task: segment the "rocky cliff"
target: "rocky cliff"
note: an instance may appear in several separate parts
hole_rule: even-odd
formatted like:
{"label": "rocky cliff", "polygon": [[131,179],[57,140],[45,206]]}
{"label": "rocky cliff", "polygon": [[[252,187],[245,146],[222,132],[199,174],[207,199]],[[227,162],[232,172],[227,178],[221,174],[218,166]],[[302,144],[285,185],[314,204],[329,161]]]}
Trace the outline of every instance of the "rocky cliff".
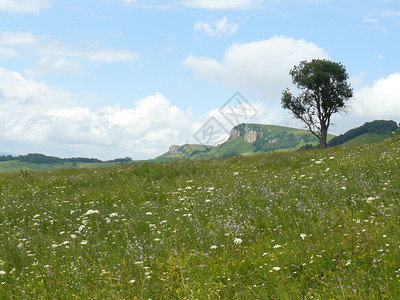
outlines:
{"label": "rocky cliff", "polygon": [[182,152],[178,150],[182,147],[177,145],[173,145],[171,146],[170,147],[168,153],[173,154],[182,154]]}
{"label": "rocky cliff", "polygon": [[234,139],[239,137],[243,135],[244,137],[244,141],[248,143],[252,143],[256,142],[258,138],[262,138],[264,135],[264,133],[261,127],[254,125],[245,124],[241,124],[237,126],[236,126],[231,130],[230,135],[230,139]]}

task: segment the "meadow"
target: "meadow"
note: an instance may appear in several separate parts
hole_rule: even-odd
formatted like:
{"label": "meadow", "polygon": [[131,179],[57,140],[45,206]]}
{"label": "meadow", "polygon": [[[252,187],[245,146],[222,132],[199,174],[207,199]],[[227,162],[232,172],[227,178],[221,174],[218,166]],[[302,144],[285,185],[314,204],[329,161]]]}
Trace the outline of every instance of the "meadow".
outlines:
{"label": "meadow", "polygon": [[300,299],[369,299],[400,298],[400,139],[396,137],[378,143],[302,151],[275,153],[206,161],[184,161],[165,164],[144,164],[95,169],[75,169],[40,172],[23,171],[0,175],[0,294],[2,299]]}

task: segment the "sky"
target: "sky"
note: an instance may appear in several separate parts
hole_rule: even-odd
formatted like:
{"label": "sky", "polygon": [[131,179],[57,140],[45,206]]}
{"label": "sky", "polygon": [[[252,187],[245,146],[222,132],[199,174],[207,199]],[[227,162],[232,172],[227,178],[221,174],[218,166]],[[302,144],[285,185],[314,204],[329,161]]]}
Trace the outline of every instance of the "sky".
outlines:
{"label": "sky", "polygon": [[330,133],[339,134],[370,121],[381,119],[400,121],[400,1],[394,0],[89,0],[0,0],[0,152],[18,155],[37,153],[61,157],[91,157],[105,160],[129,156],[133,159],[153,158],[167,151],[170,145],[190,143],[218,144],[228,137],[232,127],[240,123],[257,123],[304,128],[302,124],[281,107],[281,92],[287,88],[294,92],[289,70],[304,60],[327,59],[341,63],[347,70],[354,95],[348,103],[347,112],[333,117]]}

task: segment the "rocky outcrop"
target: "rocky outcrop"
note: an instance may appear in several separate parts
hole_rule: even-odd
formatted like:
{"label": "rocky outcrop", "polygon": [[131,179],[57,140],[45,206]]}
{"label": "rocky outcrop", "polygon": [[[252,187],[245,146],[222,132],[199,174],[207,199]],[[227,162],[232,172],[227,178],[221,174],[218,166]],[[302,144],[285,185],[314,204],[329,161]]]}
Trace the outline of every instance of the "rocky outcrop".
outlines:
{"label": "rocky outcrop", "polygon": [[250,126],[246,124],[242,124],[233,128],[230,133],[230,139],[234,139],[244,135],[244,141],[248,143],[252,143],[256,142],[258,138],[263,138],[264,134],[263,130],[259,127]]}
{"label": "rocky outcrop", "polygon": [[257,141],[258,135],[257,131],[251,130],[249,130],[245,132],[244,139],[247,143],[253,143]]}
{"label": "rocky outcrop", "polygon": [[168,152],[171,154],[182,154],[182,153],[179,149],[182,147],[177,145],[173,145],[171,146],[170,147]]}
{"label": "rocky outcrop", "polygon": [[234,139],[240,137],[241,133],[239,129],[235,127],[231,130],[230,135],[230,139]]}

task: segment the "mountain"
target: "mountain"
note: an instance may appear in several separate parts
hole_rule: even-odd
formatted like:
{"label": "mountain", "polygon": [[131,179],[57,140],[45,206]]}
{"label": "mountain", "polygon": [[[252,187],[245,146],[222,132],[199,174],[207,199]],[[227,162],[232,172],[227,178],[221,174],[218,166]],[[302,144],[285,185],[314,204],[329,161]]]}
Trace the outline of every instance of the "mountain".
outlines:
{"label": "mountain", "polygon": [[368,122],[361,126],[350,130],[343,134],[335,137],[330,140],[328,144],[329,147],[345,144],[344,145],[358,144],[375,142],[383,140],[389,137],[392,132],[397,132],[399,128],[398,124],[392,120],[389,121],[385,120],[376,120],[371,122]]}
{"label": "mountain", "polygon": [[193,144],[186,144],[181,146],[177,145],[174,145],[170,146],[169,151],[162,155],[152,160],[154,162],[166,162],[174,160],[178,160],[193,159],[199,155],[208,152],[214,148],[214,146],[201,145]]}
{"label": "mountain", "polygon": [[[308,131],[304,130],[281,126],[256,124],[249,124],[245,123],[236,126],[231,130],[229,139],[225,142],[217,146],[193,145],[171,146],[168,152],[151,161],[156,162],[165,162],[173,160],[186,159],[202,160],[216,158],[223,158],[242,155],[249,155],[257,153],[263,153],[277,151],[282,151],[295,150],[307,145],[316,146],[319,144],[319,140]],[[335,136],[329,135],[328,140]]]}

